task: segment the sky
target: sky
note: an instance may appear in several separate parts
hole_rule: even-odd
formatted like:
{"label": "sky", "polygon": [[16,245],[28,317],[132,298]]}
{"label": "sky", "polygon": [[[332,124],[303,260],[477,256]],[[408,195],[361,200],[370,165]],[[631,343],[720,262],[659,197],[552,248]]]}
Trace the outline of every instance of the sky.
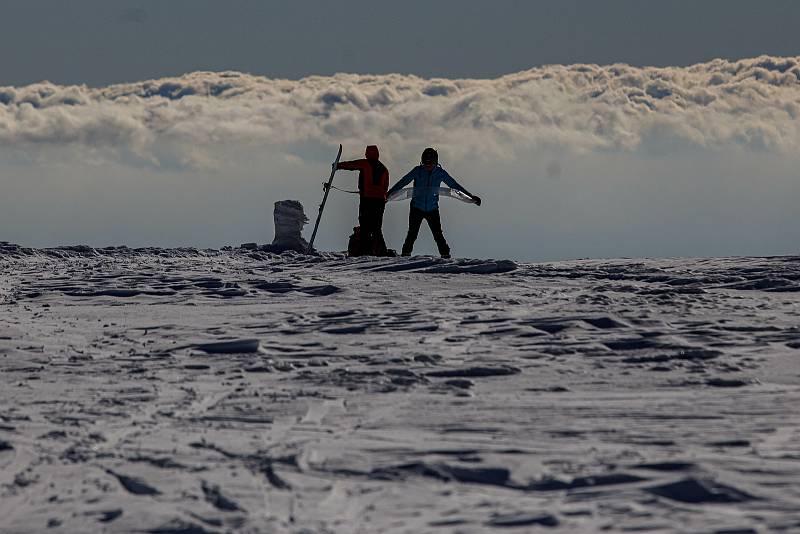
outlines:
{"label": "sky", "polygon": [[197,70],[234,70],[271,77],[295,79],[311,75],[329,75],[339,72],[369,74],[403,73],[426,77],[489,78],[547,64],[593,63],[668,66],[692,64],[718,58],[736,59],[763,55],[792,56],[800,54],[796,23],[800,18],[800,3],[793,0],[704,0],[700,2],[621,0],[405,0],[401,2],[366,0],[278,0],[151,0],[147,1],[93,0],[4,0],[0,29],[0,49],[15,52],[4,56],[0,84],[19,85],[46,80],[63,84],[85,83],[94,86],[178,75]]}
{"label": "sky", "polygon": [[[797,253],[797,173],[800,143],[800,41],[794,25],[800,14],[798,2],[707,1],[702,2],[580,1],[292,2],[176,0],[136,2],[8,0],[0,20],[0,46],[7,51],[0,74],[0,239],[36,246],[82,243],[97,245],[219,246],[272,239],[272,201],[297,198],[313,218],[337,143],[345,144],[344,157],[360,157],[366,144],[378,143],[394,180],[414,167],[424,146],[436,146],[448,171],[485,202],[481,208],[443,199],[444,228],[456,255],[538,260],[592,257],[701,256]],[[317,243],[325,250],[342,250],[355,220],[357,198],[335,191],[329,203]],[[389,203],[384,227],[391,247],[400,248],[406,224],[407,204]],[[416,253],[435,253],[431,236],[423,229]],[[335,182],[343,188],[355,186],[355,176],[340,171]]]}

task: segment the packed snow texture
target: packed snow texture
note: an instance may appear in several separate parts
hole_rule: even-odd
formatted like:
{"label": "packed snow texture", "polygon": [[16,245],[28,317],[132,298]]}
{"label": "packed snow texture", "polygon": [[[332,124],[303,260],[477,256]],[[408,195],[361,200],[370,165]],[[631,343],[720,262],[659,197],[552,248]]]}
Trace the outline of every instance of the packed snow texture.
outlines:
{"label": "packed snow texture", "polygon": [[439,142],[453,158],[476,152],[492,158],[538,147],[580,151],[616,149],[629,150],[663,144],[709,148],[732,145],[787,153],[800,150],[800,58],[762,57],[737,61],[717,60],[688,67],[639,68],[621,64],[606,66],[591,65],[545,66],[493,79],[425,79],[408,75],[356,75],[314,76],[295,81],[265,78],[234,72],[198,72],[179,77],[101,87],[61,86],[45,82],[28,86],[0,88],[0,143],[28,150],[43,145],[75,145],[133,154],[157,164],[171,150],[185,153],[178,159],[187,166],[204,164],[192,148],[223,142],[282,145],[312,141],[361,145],[365,138],[389,142],[399,152],[418,147],[420,133]]}
{"label": "packed snow texture", "polygon": [[37,251],[6,244],[0,246],[0,525],[2,532],[214,532],[471,532],[508,531],[789,532],[800,530],[800,377],[798,373],[800,257],[669,260],[578,261],[542,264],[421,257],[384,259],[269,254],[262,249],[197,250],[66,247]]}

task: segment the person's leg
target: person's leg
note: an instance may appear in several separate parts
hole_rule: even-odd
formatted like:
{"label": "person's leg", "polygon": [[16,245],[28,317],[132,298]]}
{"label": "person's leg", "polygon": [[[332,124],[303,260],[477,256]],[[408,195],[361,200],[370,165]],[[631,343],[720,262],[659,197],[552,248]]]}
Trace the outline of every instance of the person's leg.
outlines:
{"label": "person's leg", "polygon": [[450,248],[444,237],[441,224],[440,214],[439,210],[435,210],[426,214],[426,219],[430,228],[440,254],[443,257],[450,257]]}
{"label": "person's leg", "polygon": [[374,244],[376,220],[375,205],[374,199],[368,198],[362,198],[360,204],[361,243],[361,253],[365,255],[374,255]]}
{"label": "person's leg", "polygon": [[373,218],[370,199],[361,197],[359,205],[359,224],[360,228],[359,237],[359,255],[368,255],[372,254],[372,234]]}
{"label": "person's leg", "polygon": [[365,205],[365,232],[366,236],[364,253],[372,255],[384,255],[386,248],[382,233],[382,220],[385,207],[385,203],[383,199],[377,198],[369,198],[362,201]]}
{"label": "person's leg", "polygon": [[385,201],[382,199],[377,199],[375,207],[374,231],[375,253],[378,255],[385,255],[387,250],[387,249],[382,231],[383,218],[385,210]]}
{"label": "person's leg", "polygon": [[424,217],[424,213],[420,210],[412,206],[409,213],[409,226],[406,238],[402,248],[402,255],[406,256],[411,254],[415,240],[416,241],[422,221]]}

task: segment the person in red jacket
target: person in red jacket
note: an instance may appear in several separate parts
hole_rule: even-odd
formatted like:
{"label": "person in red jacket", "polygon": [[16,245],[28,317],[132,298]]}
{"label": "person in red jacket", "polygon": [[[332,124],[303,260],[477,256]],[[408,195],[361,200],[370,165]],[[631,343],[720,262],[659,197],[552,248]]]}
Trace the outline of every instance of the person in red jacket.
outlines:
{"label": "person in red jacket", "polygon": [[386,255],[386,247],[382,231],[382,225],[389,182],[389,173],[387,169],[379,160],[379,151],[377,145],[366,146],[365,159],[341,162],[337,164],[337,169],[359,171],[358,187],[360,196],[359,215],[361,253],[367,255]]}

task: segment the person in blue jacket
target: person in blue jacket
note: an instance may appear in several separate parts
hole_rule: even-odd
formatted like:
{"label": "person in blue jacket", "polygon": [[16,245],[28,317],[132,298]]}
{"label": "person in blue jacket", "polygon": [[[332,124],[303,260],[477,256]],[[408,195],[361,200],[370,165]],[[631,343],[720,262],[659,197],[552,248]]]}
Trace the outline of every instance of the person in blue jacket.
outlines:
{"label": "person in blue jacket", "polygon": [[421,164],[410,171],[402,178],[388,191],[388,196],[413,181],[414,187],[409,216],[409,229],[402,248],[402,256],[410,256],[422,222],[427,220],[440,254],[444,258],[450,258],[450,249],[443,234],[438,203],[438,189],[443,182],[453,189],[460,191],[469,196],[480,206],[481,202],[480,198],[470,193],[463,187],[438,164],[438,152],[432,148],[426,148],[423,152],[421,158]]}

